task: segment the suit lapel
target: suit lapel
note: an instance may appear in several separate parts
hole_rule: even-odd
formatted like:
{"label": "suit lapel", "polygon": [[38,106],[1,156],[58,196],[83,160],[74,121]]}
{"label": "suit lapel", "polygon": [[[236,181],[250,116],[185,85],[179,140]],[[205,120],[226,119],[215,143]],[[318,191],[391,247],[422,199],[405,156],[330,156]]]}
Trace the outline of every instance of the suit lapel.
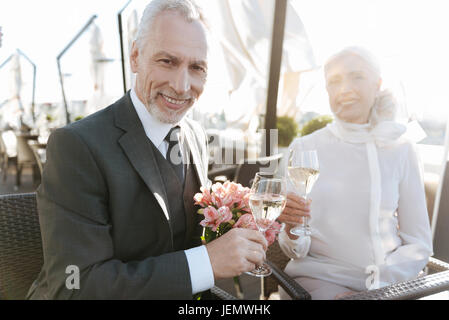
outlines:
{"label": "suit lapel", "polygon": [[170,220],[168,205],[168,199],[161,175],[152,149],[148,143],[146,135],[140,120],[135,110],[128,93],[122,100],[122,103],[118,103],[115,112],[115,122],[118,127],[126,131],[124,135],[118,140],[118,142],[127,156],[132,165],[143,180],[156,199],[162,210],[167,220]]}

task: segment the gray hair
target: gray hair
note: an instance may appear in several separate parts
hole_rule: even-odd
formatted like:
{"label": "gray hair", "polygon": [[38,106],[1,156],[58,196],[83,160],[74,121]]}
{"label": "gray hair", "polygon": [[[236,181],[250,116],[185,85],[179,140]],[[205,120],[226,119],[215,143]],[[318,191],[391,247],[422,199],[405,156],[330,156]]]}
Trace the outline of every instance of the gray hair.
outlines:
{"label": "gray hair", "polygon": [[181,14],[188,22],[197,21],[201,21],[206,26],[208,26],[203,16],[201,8],[192,0],[152,0],[146,7],[143,13],[141,21],[137,32],[136,43],[139,49],[142,48],[145,38],[150,34],[154,21],[159,14],[166,11],[173,11]]}
{"label": "gray hair", "polygon": [[324,65],[325,73],[328,66],[337,59],[344,56],[351,55],[355,55],[361,58],[375,74],[376,76],[381,77],[381,69],[380,64],[377,58],[369,51],[363,47],[357,46],[349,46],[336,53],[329,58],[327,60]]}

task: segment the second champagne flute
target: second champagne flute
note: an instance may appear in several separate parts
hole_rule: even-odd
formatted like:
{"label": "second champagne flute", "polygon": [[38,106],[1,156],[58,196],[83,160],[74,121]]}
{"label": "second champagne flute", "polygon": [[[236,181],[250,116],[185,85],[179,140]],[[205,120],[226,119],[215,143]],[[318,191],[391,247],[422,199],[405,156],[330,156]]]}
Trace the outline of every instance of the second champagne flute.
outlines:
{"label": "second champagne flute", "polygon": [[[254,183],[249,200],[249,203],[255,223],[260,232],[265,233],[273,223],[280,215],[284,209],[286,204],[286,182],[285,178],[281,177],[268,178],[260,177],[259,181]],[[264,277],[270,275],[272,272],[270,268],[266,263],[249,272],[246,273],[258,277]]]}
{"label": "second champagne flute", "polygon": [[[288,169],[288,176],[293,183],[298,193],[306,200],[311,190],[319,175],[319,169],[318,158],[316,150],[303,151],[295,149],[289,150]],[[303,224],[295,227],[290,230],[290,233],[299,236],[307,236],[311,235],[311,229],[308,223],[308,218],[303,216]]]}

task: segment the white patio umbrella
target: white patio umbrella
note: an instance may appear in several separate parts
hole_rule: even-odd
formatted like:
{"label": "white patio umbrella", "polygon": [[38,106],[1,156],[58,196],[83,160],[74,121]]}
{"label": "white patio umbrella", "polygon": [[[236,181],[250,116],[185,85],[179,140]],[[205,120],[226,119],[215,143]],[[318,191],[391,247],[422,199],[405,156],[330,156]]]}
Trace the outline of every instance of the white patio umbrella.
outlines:
{"label": "white patio umbrella", "polygon": [[[204,8],[206,18],[213,17],[212,31],[219,41],[224,59],[223,70],[219,73],[221,77],[228,76],[229,83],[222,82],[223,86],[230,86],[225,90],[231,93],[224,111],[228,124],[245,130],[258,127],[251,124],[252,120],[257,119],[257,114],[265,114],[265,108],[268,80],[273,18],[275,1],[259,0],[244,0],[240,1],[224,0],[210,1],[200,0],[199,4]],[[299,75],[302,71],[314,68],[315,64],[313,53],[301,20],[292,6],[288,3],[287,15],[281,72],[281,82],[278,109],[278,115],[292,114],[296,111],[296,98],[298,94],[299,82]],[[211,105],[211,101],[199,101],[206,107]]]}
{"label": "white patio umbrella", "polygon": [[103,92],[104,90],[104,66],[101,61],[106,57],[103,51],[103,38],[100,29],[97,24],[93,23],[91,27],[92,31],[90,40],[89,45],[90,43],[91,67],[91,72],[94,84],[94,89]]}
{"label": "white patio umbrella", "polygon": [[90,69],[93,85],[93,92],[91,96],[87,101],[86,112],[87,115],[97,111],[105,107],[110,103],[110,99],[106,93],[105,88],[105,81],[106,63],[112,61],[111,59],[107,59],[103,47],[104,42],[101,31],[97,24],[93,23],[91,26],[91,35],[89,43],[91,60],[90,63]]}
{"label": "white patio umbrella", "polygon": [[10,64],[9,99],[8,103],[2,107],[3,118],[4,122],[8,124],[14,128],[19,128],[21,122],[20,118],[23,116],[24,110],[23,105],[21,100],[22,80],[22,75],[20,61],[20,57],[19,53],[15,53],[12,57]]}

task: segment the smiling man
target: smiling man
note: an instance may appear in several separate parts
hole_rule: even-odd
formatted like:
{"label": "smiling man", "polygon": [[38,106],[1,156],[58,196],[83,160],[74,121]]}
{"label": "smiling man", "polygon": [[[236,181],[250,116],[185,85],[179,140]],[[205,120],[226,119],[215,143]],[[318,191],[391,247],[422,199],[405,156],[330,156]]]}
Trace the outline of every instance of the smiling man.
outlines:
{"label": "smiling man", "polygon": [[200,242],[201,230],[192,197],[204,186],[208,186],[206,135],[199,125],[185,116],[202,93],[207,77],[208,46],[206,29],[198,7],[189,0],[154,0],[146,7],[131,54],[131,67],[136,76],[135,87],[113,105],[82,120],[55,131],[50,137],[47,148],[47,161],[37,199],[43,241],[44,263],[41,273],[30,289],[28,297],[34,299],[190,299],[195,294],[211,288],[216,279],[237,276],[263,262],[267,245],[264,237],[255,230],[235,229],[205,246]]}

